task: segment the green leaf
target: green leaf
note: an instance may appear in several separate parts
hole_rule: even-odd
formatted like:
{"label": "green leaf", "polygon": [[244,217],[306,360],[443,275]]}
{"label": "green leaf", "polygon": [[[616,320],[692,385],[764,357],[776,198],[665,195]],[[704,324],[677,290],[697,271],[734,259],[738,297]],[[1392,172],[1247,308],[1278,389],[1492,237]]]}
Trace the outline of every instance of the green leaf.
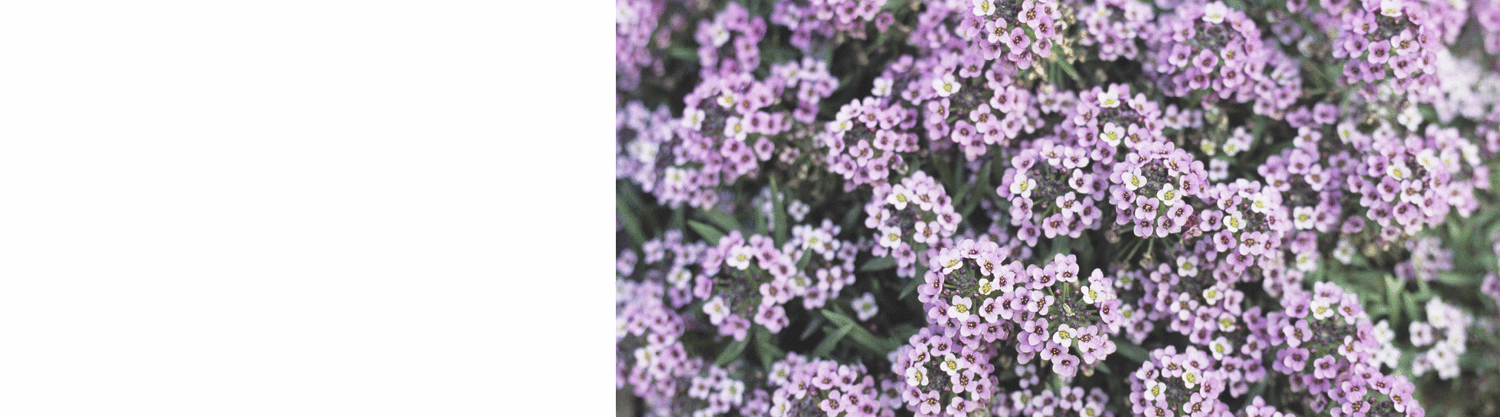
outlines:
{"label": "green leaf", "polygon": [[[1057,62],[1059,67],[1071,78],[1076,82],[1082,83],[1081,77],[1071,63],[1069,63],[1064,60],[1059,59]],[[1054,44],[1054,49],[1053,56],[1061,56],[1060,45]]]}
{"label": "green leaf", "polygon": [[777,347],[773,341],[771,332],[764,328],[756,328],[755,333],[756,349],[762,365],[768,369],[777,360],[786,356],[784,351]]}
{"label": "green leaf", "polygon": [[861,272],[866,272],[879,271],[889,269],[896,267],[896,260],[892,257],[888,256],[886,257],[876,258],[868,261],[858,269]]}
{"label": "green leaf", "polygon": [[1417,320],[1419,310],[1417,306],[1416,301],[1412,294],[1407,294],[1402,298],[1404,303],[1405,313],[1412,321]]}
{"label": "green leaf", "polygon": [[862,212],[860,204],[851,204],[851,208],[846,214],[841,224],[843,230],[852,230],[854,226],[859,219],[859,214]]}
{"label": "green leaf", "polygon": [[717,226],[726,232],[730,231],[739,230],[743,227],[733,216],[717,209],[711,209],[709,210],[700,210],[699,212],[705,220]]}
{"label": "green leaf", "polygon": [[847,336],[855,345],[872,354],[883,355],[898,348],[897,342],[887,339],[876,337],[867,330],[861,327],[852,319],[842,314],[828,310],[820,311],[834,324],[840,326],[840,330],[845,327],[852,329],[847,332]]}
{"label": "green leaf", "polygon": [[828,355],[837,344],[840,341],[855,328],[852,324],[846,324],[831,332],[818,344],[812,352],[812,356],[821,357],[828,357]]}
{"label": "green leaf", "polygon": [[1116,349],[1115,353],[1121,354],[1126,358],[1138,363],[1144,363],[1148,358],[1148,352],[1143,348],[1128,340],[1118,337],[1111,337],[1116,345]]}
{"label": "green leaf", "polygon": [[789,226],[789,220],[786,211],[784,199],[778,187],[777,180],[773,177],[770,182],[771,192],[772,212],[774,227],[773,237],[775,244],[779,247],[787,242]]}
{"label": "green leaf", "polygon": [[669,230],[681,230],[686,228],[685,217],[686,211],[680,208],[673,211],[672,218],[668,226]]}
{"label": "green leaf", "polygon": [[639,223],[639,217],[634,214],[625,200],[624,197],[617,194],[617,214],[625,231],[635,245],[639,246],[643,245],[646,240],[643,232]]}
{"label": "green leaf", "polygon": [[689,220],[688,224],[691,229],[699,234],[704,240],[710,244],[717,244],[718,242],[725,234],[712,226],[693,220]]}
{"label": "green leaf", "polygon": [[[911,294],[915,292],[915,289],[924,281],[915,279],[910,279],[904,286],[899,294],[898,299],[905,299]],[[919,272],[916,276],[922,276],[926,274],[923,272]]]}
{"label": "green leaf", "polygon": [[668,55],[677,59],[691,61],[697,61],[700,59],[696,51],[685,46],[672,46],[667,49]]}
{"label": "green leaf", "polygon": [[796,269],[800,271],[806,269],[815,255],[815,252],[811,250],[804,250],[802,256],[798,260],[796,264]]}
{"label": "green leaf", "polygon": [[825,319],[820,315],[812,315],[811,320],[804,331],[799,337],[799,340],[807,340],[812,334],[816,332]]}
{"label": "green leaf", "polygon": [[748,344],[750,339],[746,338],[745,340],[738,340],[730,343],[715,361],[715,364],[722,367],[728,364],[738,358]]}
{"label": "green leaf", "polygon": [[1393,327],[1397,325],[1400,317],[1401,307],[1400,303],[1402,287],[1399,282],[1394,279],[1394,277],[1388,275],[1385,276],[1386,290],[1386,300],[1390,310],[1390,322]]}
{"label": "green leaf", "polygon": [[1439,272],[1439,282],[1456,287],[1467,287],[1475,285],[1483,278],[1479,274],[1448,271]]}

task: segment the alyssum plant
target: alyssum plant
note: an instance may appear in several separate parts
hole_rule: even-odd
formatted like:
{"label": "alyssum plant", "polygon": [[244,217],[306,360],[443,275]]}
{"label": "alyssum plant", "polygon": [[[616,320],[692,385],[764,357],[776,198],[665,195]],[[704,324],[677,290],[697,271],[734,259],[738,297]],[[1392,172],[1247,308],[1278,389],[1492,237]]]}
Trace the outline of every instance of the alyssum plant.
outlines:
{"label": "alyssum plant", "polygon": [[1495,278],[1500,241],[1500,193],[1492,190],[1492,160],[1500,148],[1500,0],[1197,1],[1193,0],[791,0],[617,0],[617,217],[616,380],[645,415],[846,416],[1283,416],[1495,415],[1500,395],[1500,281]]}

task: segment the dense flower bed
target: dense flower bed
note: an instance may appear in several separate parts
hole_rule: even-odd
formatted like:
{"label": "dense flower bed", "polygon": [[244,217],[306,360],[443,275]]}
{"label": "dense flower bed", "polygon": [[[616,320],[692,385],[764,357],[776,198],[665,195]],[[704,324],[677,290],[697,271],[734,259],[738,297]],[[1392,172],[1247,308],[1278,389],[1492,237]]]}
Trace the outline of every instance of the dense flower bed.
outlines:
{"label": "dense flower bed", "polygon": [[1500,277],[1500,194],[1491,189],[1493,160],[1500,148],[1500,0],[1197,1],[1193,0],[869,0],[715,1],[617,0],[617,216],[616,379],[648,415],[888,416],[892,415],[1405,416],[1500,414]]}

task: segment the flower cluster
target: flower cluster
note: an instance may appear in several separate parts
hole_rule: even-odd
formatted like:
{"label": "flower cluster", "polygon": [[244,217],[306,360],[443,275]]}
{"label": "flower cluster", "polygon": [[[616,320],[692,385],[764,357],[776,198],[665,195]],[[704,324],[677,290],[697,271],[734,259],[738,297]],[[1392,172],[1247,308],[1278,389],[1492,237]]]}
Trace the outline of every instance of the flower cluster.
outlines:
{"label": "flower cluster", "polygon": [[[660,0],[616,0],[616,67],[620,73],[619,82],[620,87],[626,89],[634,89],[641,83],[641,73],[644,68],[651,67],[658,72],[662,71],[662,61],[650,48],[654,37],[671,33],[656,30],[666,6],[665,2]],[[664,47],[663,42],[658,41],[658,48]]]}
{"label": "flower cluster", "polygon": [[[707,250],[701,264],[704,272],[695,281],[693,295],[704,301],[701,309],[720,333],[743,341],[752,321],[777,334],[790,323],[784,306],[795,297],[801,297],[803,308],[813,309],[822,307],[830,296],[836,296],[843,287],[854,282],[852,254],[857,248],[851,243],[839,241],[832,237],[839,230],[828,221],[820,227],[798,226],[797,237],[778,249],[769,236],[752,235],[746,240],[737,230],[721,238],[716,247]],[[798,261],[808,258],[806,269],[798,268]]]}
{"label": "flower cluster", "polygon": [[927,312],[927,318],[934,331],[976,349],[999,342],[1014,349],[1019,363],[1026,363],[1036,356],[1050,362],[1052,371],[1065,378],[1072,377],[1082,367],[1095,365],[1116,349],[1109,335],[1118,333],[1122,319],[1112,280],[1096,269],[1086,278],[1081,276],[1075,256],[1058,254],[1046,266],[1026,265],[1019,261],[1006,262],[1007,255],[994,242],[965,239],[952,249],[944,249],[933,261],[917,293]]}
{"label": "flower cluster", "polygon": [[[1148,238],[1180,234],[1186,231],[1194,232],[1199,223],[1193,204],[1215,199],[1209,192],[1220,188],[1206,188],[1208,175],[1200,161],[1196,161],[1184,150],[1176,148],[1168,142],[1145,142],[1125,156],[1125,160],[1114,165],[1109,176],[1109,203],[1116,205],[1115,224],[1127,226],[1137,237]],[[1248,227],[1241,215],[1231,219],[1236,230]]]}
{"label": "flower cluster", "polygon": [[1085,28],[1085,36],[1080,40],[1083,45],[1097,46],[1099,59],[1105,61],[1113,61],[1121,58],[1136,59],[1140,53],[1139,38],[1148,30],[1154,14],[1148,4],[1127,0],[1103,0],[1083,7],[1080,16]]}
{"label": "flower cluster", "polygon": [[915,121],[915,110],[903,108],[899,103],[877,97],[870,97],[863,100],[842,106],[832,122],[828,122],[826,130],[818,136],[818,140],[827,150],[826,162],[830,171],[844,177],[846,191],[863,184],[877,185],[886,183],[893,170],[900,169],[904,161],[900,153],[917,151],[917,135],[905,132]]}
{"label": "flower cluster", "polygon": [[768,385],[776,388],[771,394],[769,416],[774,417],[816,415],[859,417],[893,416],[893,408],[900,405],[901,400],[894,391],[889,389],[892,381],[885,381],[878,387],[876,379],[867,372],[862,365],[844,365],[833,361],[807,358],[790,352],[785,359],[774,363],[767,377]]}
{"label": "flower cluster", "polygon": [[892,370],[894,374],[904,376],[904,380],[896,384],[900,397],[908,409],[922,416],[949,415],[965,415],[972,411],[986,409],[996,387],[997,380],[993,374],[994,367],[991,361],[996,355],[995,345],[965,343],[950,336],[935,333],[929,328],[923,328],[904,346],[891,353]]}
{"label": "flower cluster", "polygon": [[617,5],[616,177],[617,385],[645,399],[645,415],[878,415],[1218,416],[1494,414],[1492,405],[1434,399],[1500,396],[1494,329],[1500,328],[1500,242],[1500,193],[1490,187],[1500,134],[1500,2],[1421,0],[1240,1],[1184,0],[958,0],[928,2],[870,0],[704,1],[618,0]]}
{"label": "flower cluster", "polygon": [[1080,237],[1083,230],[1100,228],[1104,214],[1095,202],[1103,199],[1107,179],[1093,175],[1097,170],[1089,166],[1090,159],[1086,148],[1058,144],[1044,138],[1033,142],[1036,148],[1026,148],[1011,158],[1002,183],[995,191],[1000,198],[1010,202],[1009,225],[1021,227],[1019,235],[1028,245],[1035,246],[1041,236],[1050,239],[1061,235]]}
{"label": "flower cluster", "polygon": [[[637,282],[617,279],[616,310],[617,323],[616,344],[616,387],[622,387],[628,383],[634,390],[634,394],[660,406],[670,406],[676,398],[678,380],[694,373],[701,368],[702,360],[689,357],[681,340],[686,328],[685,320],[672,309],[662,303],[664,289],[660,282]],[[647,302],[634,302],[630,300],[651,300]]]}
{"label": "flower cluster", "polygon": [[1463,311],[1435,297],[1429,300],[1425,306],[1426,321],[1415,321],[1411,323],[1409,334],[1411,345],[1421,348],[1430,347],[1416,356],[1412,363],[1412,372],[1418,376],[1434,370],[1441,379],[1451,379],[1460,375],[1459,356],[1466,352],[1467,329],[1474,319]]}
{"label": "flower cluster", "polygon": [[873,198],[864,207],[865,216],[864,226],[875,231],[874,240],[878,243],[871,251],[876,256],[893,256],[898,264],[897,273],[903,277],[915,277],[918,263],[931,259],[939,248],[951,246],[951,238],[963,218],[956,213],[946,189],[933,178],[920,171],[892,186],[881,186],[874,189]]}
{"label": "flower cluster", "polygon": [[1131,391],[1129,398],[1132,412],[1136,415],[1161,416],[1192,416],[1197,417],[1229,413],[1229,406],[1218,399],[1225,389],[1226,371],[1219,368],[1212,356],[1191,346],[1180,354],[1173,345],[1150,352],[1150,359],[1129,376]]}
{"label": "flower cluster", "polygon": [[1263,40],[1261,30],[1244,12],[1230,9],[1221,1],[1198,5],[1191,4],[1178,7],[1176,15],[1162,15],[1156,24],[1157,31],[1146,38],[1149,58],[1143,68],[1156,76],[1166,94],[1183,98],[1195,92],[1205,92],[1204,100],[1244,102],[1254,101],[1255,112],[1273,117],[1292,104],[1301,93],[1301,82],[1297,63]]}

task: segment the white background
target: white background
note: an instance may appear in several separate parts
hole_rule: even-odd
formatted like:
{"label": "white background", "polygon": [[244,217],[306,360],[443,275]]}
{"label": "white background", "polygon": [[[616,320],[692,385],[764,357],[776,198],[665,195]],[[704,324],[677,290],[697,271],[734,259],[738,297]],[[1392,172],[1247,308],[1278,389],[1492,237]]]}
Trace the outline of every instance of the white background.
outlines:
{"label": "white background", "polygon": [[345,416],[606,415],[613,408],[612,294],[613,8],[607,3],[460,1],[8,1],[0,10],[0,416]]}

